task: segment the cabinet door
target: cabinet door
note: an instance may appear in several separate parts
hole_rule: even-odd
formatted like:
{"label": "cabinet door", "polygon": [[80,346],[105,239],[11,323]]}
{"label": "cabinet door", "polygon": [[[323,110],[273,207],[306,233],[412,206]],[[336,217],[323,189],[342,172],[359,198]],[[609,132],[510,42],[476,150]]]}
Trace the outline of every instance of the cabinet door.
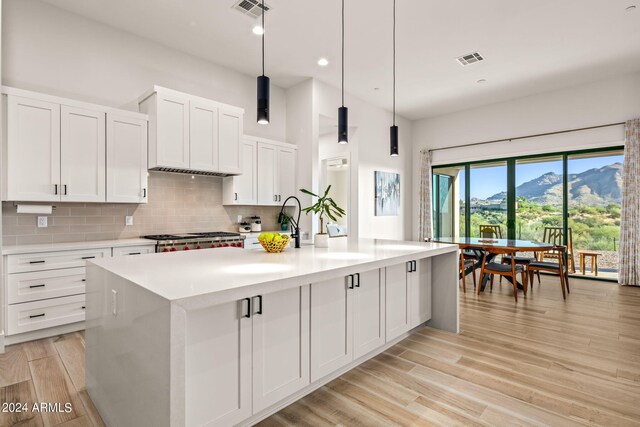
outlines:
{"label": "cabinet door", "polygon": [[263,295],[260,302],[256,296],[253,300],[253,413],[260,411],[303,388],[310,383],[309,368],[309,284],[300,287]]}
{"label": "cabinet door", "polygon": [[190,124],[190,168],[195,170],[216,172],[218,169],[218,152],[219,148],[218,137],[218,108],[204,102],[190,101],[190,112],[189,116]]}
{"label": "cabinet door", "polygon": [[251,400],[251,319],[243,316],[247,314],[247,302],[238,301],[200,310],[188,312],[186,324],[185,375],[185,409],[187,426],[228,426],[236,424],[252,415]]}
{"label": "cabinet door", "polygon": [[105,128],[106,120],[104,112],[72,107],[62,105],[61,110],[61,175],[62,193],[61,200],[66,201],[89,202],[104,202],[106,190],[105,179],[105,145],[106,135]]}
{"label": "cabinet door", "polygon": [[409,330],[408,296],[408,263],[403,263],[385,268],[386,305],[386,341],[388,342],[401,335]]}
{"label": "cabinet door", "polygon": [[107,119],[107,202],[136,203],[147,203],[147,142],[148,138],[147,121],[109,113]]}
{"label": "cabinet door", "polygon": [[342,277],[311,284],[311,382],[315,381],[335,371],[353,360],[353,319],[352,306],[353,290],[348,288],[346,278]]}
{"label": "cabinet door", "polygon": [[413,328],[427,321],[431,318],[431,258],[416,260],[416,271],[409,273],[409,300],[410,328]]}
{"label": "cabinet door", "polygon": [[287,148],[278,147],[277,152],[277,189],[276,194],[279,196],[278,200],[283,201],[288,197],[296,194],[295,179],[296,174],[295,171],[295,150]]}
{"label": "cabinet door", "polygon": [[256,178],[257,170],[257,146],[255,141],[243,141],[242,148],[242,154],[243,174],[233,177],[235,190],[234,198],[235,204],[253,205],[257,204],[257,182]]}
{"label": "cabinet door", "polygon": [[237,112],[226,110],[221,110],[219,116],[219,172],[234,174],[242,173],[241,153],[240,155],[243,131],[243,115]]}
{"label": "cabinet door", "polygon": [[353,301],[353,315],[354,359],[364,355],[381,346],[385,343],[385,300],[384,285],[380,278],[381,271],[377,269],[358,274],[359,278],[356,283]]}
{"label": "cabinet door", "polygon": [[277,147],[270,144],[257,143],[257,166],[258,205],[278,205],[276,197],[276,179],[277,157]]}
{"label": "cabinet door", "polygon": [[60,201],[60,106],[57,104],[8,95],[7,101],[6,182],[5,200],[30,201]]}
{"label": "cabinet door", "polygon": [[157,128],[155,154],[156,152],[156,164],[151,166],[160,166],[187,169],[190,167],[189,160],[189,99],[176,96],[157,93],[157,113],[156,124]]}

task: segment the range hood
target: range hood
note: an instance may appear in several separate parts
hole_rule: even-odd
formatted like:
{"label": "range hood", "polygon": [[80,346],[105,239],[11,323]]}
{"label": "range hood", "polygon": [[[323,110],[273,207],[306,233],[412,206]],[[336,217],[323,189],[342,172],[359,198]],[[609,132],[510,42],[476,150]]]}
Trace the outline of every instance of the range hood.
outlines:
{"label": "range hood", "polygon": [[195,170],[174,168],[164,167],[155,167],[148,170],[153,171],[161,172],[182,174],[199,175],[208,176],[225,177],[237,175],[238,174],[233,174],[217,172],[201,171]]}

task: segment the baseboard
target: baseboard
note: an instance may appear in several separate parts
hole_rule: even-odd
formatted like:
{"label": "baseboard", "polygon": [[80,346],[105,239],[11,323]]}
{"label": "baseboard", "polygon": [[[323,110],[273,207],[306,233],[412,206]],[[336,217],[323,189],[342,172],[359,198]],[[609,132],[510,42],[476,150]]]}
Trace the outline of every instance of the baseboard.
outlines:
{"label": "baseboard", "polygon": [[310,384],[296,393],[254,415],[240,424],[243,426],[251,426],[274,414],[298,400],[307,395],[366,361],[387,350],[412,334],[418,330],[427,326],[427,321],[378,348],[346,365],[342,368]]}
{"label": "baseboard", "polygon": [[44,338],[52,337],[85,329],[85,321],[53,327],[40,330],[23,333],[4,337],[4,341],[6,345],[10,345]]}

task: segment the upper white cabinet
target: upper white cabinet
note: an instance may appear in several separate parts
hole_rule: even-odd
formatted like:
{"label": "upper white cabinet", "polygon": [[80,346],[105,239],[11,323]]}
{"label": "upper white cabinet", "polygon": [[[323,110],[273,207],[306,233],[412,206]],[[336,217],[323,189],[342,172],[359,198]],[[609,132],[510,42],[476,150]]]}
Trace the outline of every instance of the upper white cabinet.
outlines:
{"label": "upper white cabinet", "polygon": [[146,119],[139,118],[140,114],[107,113],[107,202],[136,203],[146,203],[148,199],[147,148],[147,142],[148,124]]}
{"label": "upper white cabinet", "polygon": [[60,104],[17,96],[5,95],[6,135],[4,142],[5,152],[4,161],[3,200],[36,201],[60,201]]}
{"label": "upper white cabinet", "polygon": [[242,163],[243,167],[242,174],[223,178],[223,204],[228,205],[256,205],[258,200],[257,195],[258,182],[257,181],[257,143],[252,140],[245,139],[242,143],[241,150]]}
{"label": "upper white cabinet", "polygon": [[61,201],[88,202],[105,202],[105,150],[106,146],[105,121],[105,112],[61,105],[61,174],[60,183],[62,187],[61,196]]}
{"label": "upper white cabinet", "polygon": [[280,206],[286,198],[296,193],[295,177],[296,171],[296,147],[291,144],[255,137],[245,136],[240,151],[241,155],[242,175],[224,178],[223,193],[223,205],[247,205]]}
{"label": "upper white cabinet", "polygon": [[157,170],[172,169],[208,174],[233,175],[242,173],[242,161],[241,148],[243,129],[243,109],[203,98],[156,86],[144,95],[139,99],[139,110],[150,115],[148,168]]}
{"label": "upper white cabinet", "polygon": [[138,203],[146,201],[146,173],[147,119],[146,115],[13,88],[3,87],[3,100],[5,108],[6,130],[3,140],[4,153],[3,200],[52,202],[59,201],[82,202],[119,202]]}

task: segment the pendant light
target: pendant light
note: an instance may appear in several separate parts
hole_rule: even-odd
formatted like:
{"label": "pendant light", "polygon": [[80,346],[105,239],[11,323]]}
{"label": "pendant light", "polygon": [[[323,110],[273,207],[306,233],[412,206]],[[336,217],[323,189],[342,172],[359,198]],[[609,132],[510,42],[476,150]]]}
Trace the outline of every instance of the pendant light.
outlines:
{"label": "pendant light", "polygon": [[265,56],[264,53],[264,35],[265,31],[264,20],[265,11],[264,0],[262,0],[261,6],[262,10],[262,52],[262,75],[257,78],[257,124],[269,124],[269,109],[270,87],[270,81],[269,77],[265,76],[264,71]]}
{"label": "pendant light", "polygon": [[348,144],[348,109],[344,105],[344,0],[342,0],[342,12],[341,39],[342,61],[342,86],[341,90],[342,94],[342,106],[338,110],[338,144]]}
{"label": "pendant light", "polygon": [[396,0],[393,0],[393,124],[390,128],[390,155],[395,157],[399,155],[398,140],[398,127],[396,124]]}

